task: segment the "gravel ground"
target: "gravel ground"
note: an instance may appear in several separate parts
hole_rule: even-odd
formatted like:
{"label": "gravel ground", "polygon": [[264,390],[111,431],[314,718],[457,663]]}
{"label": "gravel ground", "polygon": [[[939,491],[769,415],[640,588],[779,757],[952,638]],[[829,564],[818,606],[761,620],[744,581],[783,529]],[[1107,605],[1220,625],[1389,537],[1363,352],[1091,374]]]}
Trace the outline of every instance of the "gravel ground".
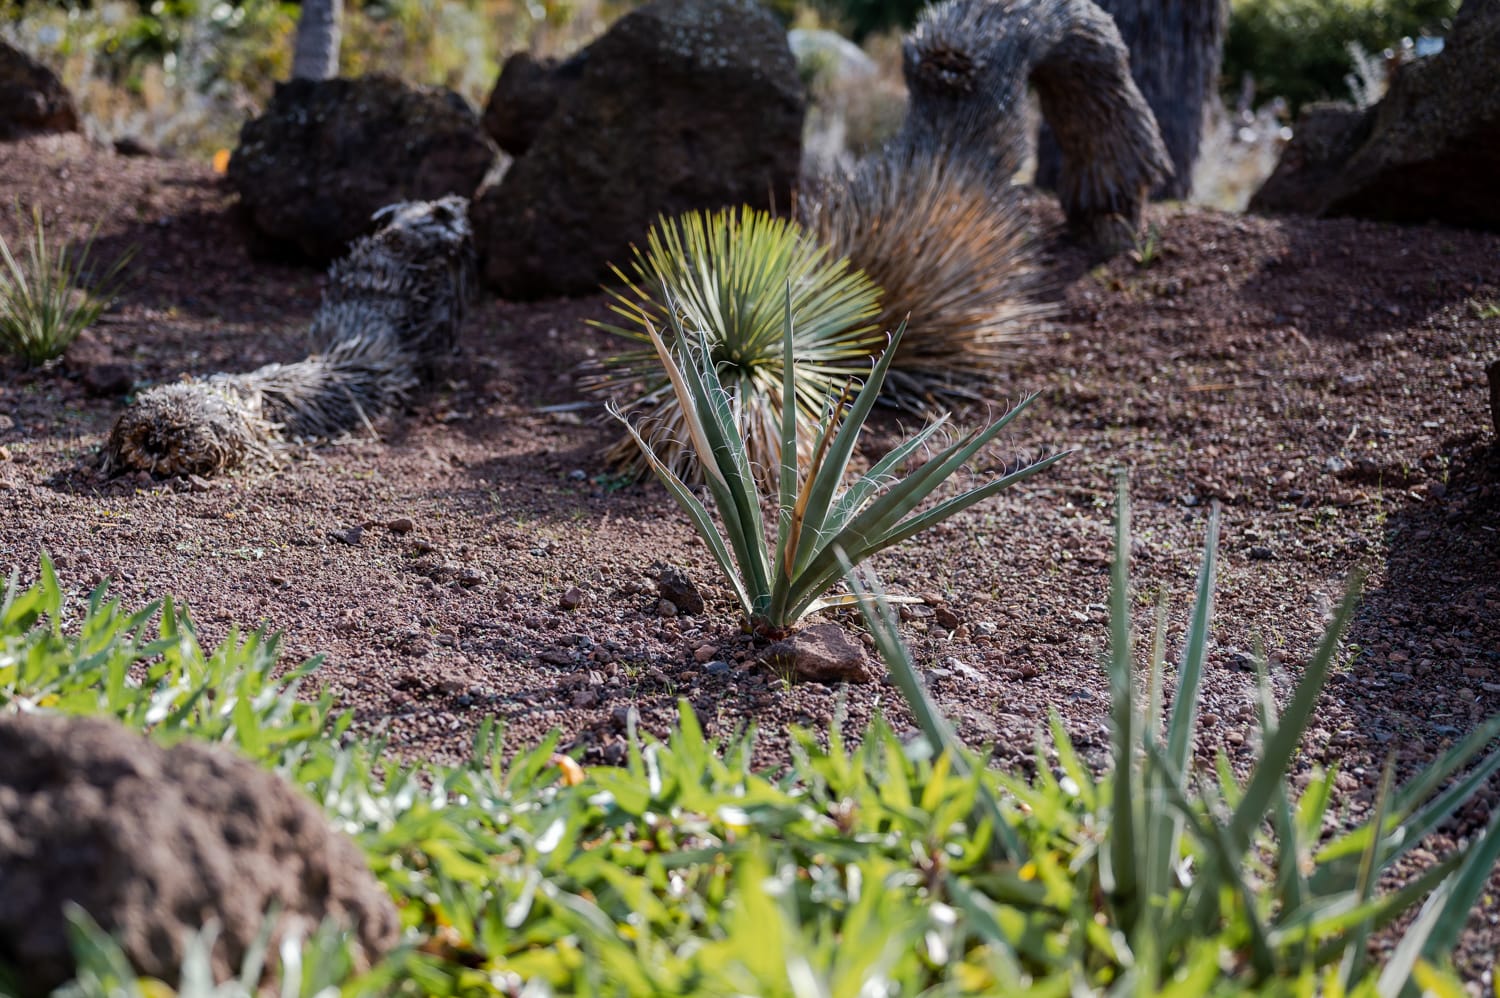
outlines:
{"label": "gravel ground", "polygon": [[[908,614],[904,629],[940,700],[972,745],[992,745],[998,766],[1029,767],[1036,730],[1055,707],[1084,752],[1100,763],[1106,743],[1105,610],[1115,472],[1126,469],[1132,499],[1134,588],[1142,631],[1164,598],[1173,649],[1183,630],[1211,504],[1223,507],[1222,560],[1199,753],[1223,750],[1242,768],[1254,755],[1251,649],[1264,642],[1278,693],[1287,693],[1353,575],[1367,572],[1361,608],[1309,737],[1302,766],[1337,763],[1343,812],[1364,815],[1387,755],[1408,775],[1500,708],[1500,458],[1491,423],[1483,365],[1500,354],[1500,235],[1344,221],[1265,220],[1166,205],[1151,210],[1159,252],[1145,265],[1126,259],[1095,270],[1059,241],[1056,210],[1039,200],[1034,210],[1058,308],[1043,338],[994,379],[997,399],[1042,394],[1016,430],[977,462],[981,472],[1023,453],[1075,449],[1059,466],[877,561],[888,589],[928,597]],[[109,576],[129,601],[175,592],[191,606],[206,642],[222,638],[231,623],[282,630],[289,660],[325,653],[324,678],[340,701],[406,757],[461,758],[482,718],[500,717],[518,746],[556,727],[594,765],[621,759],[627,714],[660,733],[686,698],[712,733],[756,723],[763,765],[786,759],[788,725],[859,727],[877,711],[909,724],[891,685],[790,684],[755,667],[755,650],[686,521],[656,484],[621,484],[599,458],[617,432],[588,413],[538,411],[577,399],[575,367],[613,344],[582,321],[605,314],[604,298],[525,305],[483,299],[466,324],[461,356],[437,386],[371,436],[290,451],[281,465],[205,482],[101,479],[96,452],[131,386],[300,358],[321,275],[250,260],[221,180],[196,164],[115,157],[65,137],[0,146],[0,196],[43,209],[56,234],[80,237],[99,221],[98,253],[138,246],[129,291],[68,361],[35,371],[0,361],[0,564],[31,578],[43,548],[78,593]],[[1500,940],[1499,878],[1466,935],[1460,966],[1473,982],[1487,981]],[[708,601],[703,613],[664,616],[655,577],[667,565],[687,573]],[[1490,786],[1429,845],[1438,851],[1477,829],[1500,799]],[[868,446],[877,455],[903,422],[883,415]],[[17,237],[17,219],[0,212],[0,235]]]}

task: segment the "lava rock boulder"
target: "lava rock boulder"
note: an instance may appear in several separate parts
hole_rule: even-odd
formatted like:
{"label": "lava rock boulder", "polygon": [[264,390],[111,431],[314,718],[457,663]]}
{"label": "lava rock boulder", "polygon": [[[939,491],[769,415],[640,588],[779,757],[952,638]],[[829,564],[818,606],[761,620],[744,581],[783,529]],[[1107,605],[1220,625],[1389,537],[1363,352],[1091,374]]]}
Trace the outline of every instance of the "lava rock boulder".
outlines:
{"label": "lava rock boulder", "polygon": [[1250,210],[1266,213],[1303,213],[1404,222],[1440,221],[1459,226],[1500,231],[1500,89],[1491,82],[1500,77],[1500,4],[1487,0],[1465,0],[1441,53],[1403,65],[1396,71],[1385,99],[1365,111],[1312,108],[1299,120],[1296,131],[1311,133],[1307,139],[1290,143],[1273,175],[1251,201]]}
{"label": "lava rock boulder", "polygon": [[516,53],[507,59],[484,110],[483,123],[485,130],[504,152],[514,156],[521,156],[529,150],[542,126],[550,119],[558,104],[580,79],[587,60],[587,49],[566,60],[537,59],[527,52]]}
{"label": "lava rock boulder", "polygon": [[40,62],[0,39],[0,141],[10,141],[36,134],[78,131],[79,119],[73,97],[53,72]]}
{"label": "lava rock boulder", "polygon": [[370,231],[372,214],[386,205],[405,200],[434,200],[453,193],[471,199],[498,156],[498,149],[484,132],[477,114],[460,95],[442,88],[414,88],[388,76],[375,75],[352,79],[294,80],[278,85],[264,114],[244,124],[227,173],[263,249],[282,247],[322,264],[343,254],[353,240]]}
{"label": "lava rock boulder", "polygon": [[296,917],[310,930],[328,916],[351,930],[356,959],[369,964],[397,943],[400,929],[395,907],[352,842],[331,828],[321,811],[280,778],[225,750],[186,741],[167,750],[110,720],[22,715],[0,719],[0,960],[14,971],[25,996],[47,994],[74,974],[63,907],[73,901],[119,941],[137,972],[176,983],[187,935],[214,918],[223,926],[212,955],[215,975],[222,980],[234,975],[273,905],[280,913],[272,944]]}
{"label": "lava rock boulder", "polygon": [[744,204],[788,210],[800,161],[805,95],[785,33],[772,14],[753,0],[655,0],[623,17],[577,58],[578,79],[556,89],[556,104],[534,131],[534,139],[500,182],[478,198],[473,217],[486,280],[508,298],[533,299],[593,292],[660,215]]}

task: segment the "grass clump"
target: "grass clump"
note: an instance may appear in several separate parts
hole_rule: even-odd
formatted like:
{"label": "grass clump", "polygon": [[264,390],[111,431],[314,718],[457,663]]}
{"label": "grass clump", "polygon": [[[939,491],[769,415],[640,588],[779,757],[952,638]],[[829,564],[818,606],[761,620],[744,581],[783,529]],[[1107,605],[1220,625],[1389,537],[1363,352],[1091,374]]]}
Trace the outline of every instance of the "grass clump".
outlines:
{"label": "grass clump", "polygon": [[[408,995],[608,994],[619,995],[1094,994],[1341,995],[1394,998],[1412,981],[1435,995],[1463,993],[1444,962],[1500,848],[1497,825],[1391,894],[1375,892],[1376,877],[1444,820],[1500,767],[1500,755],[1480,756],[1497,723],[1481,728],[1401,791],[1384,794],[1371,821],[1325,839],[1334,773],[1316,771],[1299,800],[1287,789],[1292,757],[1352,606],[1352,594],[1284,710],[1263,706],[1261,756],[1247,779],[1193,767],[1190,747],[1210,617],[1214,562],[1212,529],[1166,726],[1158,729],[1165,656],[1158,636],[1142,690],[1131,651],[1123,508],[1113,582],[1111,770],[1100,776],[1084,766],[1055,715],[1050,749],[1039,746],[1034,780],[995,773],[953,738],[928,698],[884,604],[863,603],[879,645],[928,736],[905,742],[878,718],[852,747],[836,724],[825,736],[794,730],[792,764],[775,776],[752,769],[753,730],[721,740],[707,738],[687,704],[665,741],[631,733],[626,765],[579,771],[555,755],[556,738],[513,752],[490,723],[481,726],[466,764],[400,766],[303,687],[316,660],[275,681],[276,638],[232,635],[211,652],[200,647],[186,613],[169,601],[126,612],[100,588],[74,620],[49,562],[27,590],[12,582],[0,607],[0,709],[109,714],[165,740],[195,736],[228,745],[288,777],[358,842],[399,908],[406,933],[400,948],[362,976],[351,973],[342,937],[325,925],[281,953],[279,994]],[[136,981],[109,936],[75,913],[78,977],[68,995],[235,997],[257,993],[258,966],[229,982],[211,982],[201,973],[211,928],[192,940],[179,982]],[[1368,933],[1422,905],[1384,968],[1366,960]]]}
{"label": "grass clump", "polygon": [[[719,382],[733,399],[738,432],[763,483],[773,488],[781,459],[780,417],[782,392],[787,383],[804,418],[798,428],[805,430],[816,418],[826,396],[843,388],[850,378],[868,369],[868,358],[879,351],[885,339],[875,321],[879,291],[866,276],[813,241],[797,223],[746,207],[736,210],[689,213],[675,219],[661,219],[648,233],[646,250],[636,249],[630,275],[615,267],[622,289],[615,291],[613,309],[628,325],[595,324],[635,342],[637,347],[608,359],[586,384],[592,391],[614,394],[617,407],[642,411],[637,427],[663,463],[681,478],[695,482],[700,476],[695,451],[688,441],[688,418],[652,343],[652,330],[677,331],[705,343]],[[783,309],[788,286],[799,322],[793,346],[798,363],[790,383],[784,378]],[[651,464],[629,435],[607,455],[634,475],[644,474]],[[796,441],[804,453],[811,441],[804,431]]]}
{"label": "grass clump", "polygon": [[[1061,458],[1061,454],[1015,465],[999,477],[920,511],[920,507],[1032,402],[1029,397],[996,422],[968,433],[934,453],[904,478],[899,471],[932,440],[946,421],[940,418],[903,442],[846,488],[844,484],[857,441],[901,343],[900,328],[851,402],[848,392],[824,399],[824,413],[810,436],[814,442],[807,462],[798,461],[796,444],[804,415],[795,390],[798,366],[793,303],[787,293],[781,323],[779,454],[774,490],[763,496],[751,449],[738,416],[744,404],[722,382],[713,346],[702,333],[691,334],[670,311],[675,334],[670,346],[650,324],[646,329],[668,378],[690,442],[722,524],[722,531],[676,470],[616,408],[610,411],[626,424],[648,462],[673,495],[711,551],[753,629],[768,636],[783,633],[811,612],[852,601],[847,597],[825,595],[844,573],[841,558],[855,565],[1042,470]],[[775,505],[775,543],[767,539],[762,503]]]}
{"label": "grass clump", "polygon": [[89,269],[94,237],[90,236],[79,250],[49,244],[40,208],[32,209],[31,233],[20,257],[0,235],[0,349],[34,365],[59,357],[83,330],[93,324],[108,306],[111,298],[120,289],[122,272],[133,254],[127,251],[97,274]]}

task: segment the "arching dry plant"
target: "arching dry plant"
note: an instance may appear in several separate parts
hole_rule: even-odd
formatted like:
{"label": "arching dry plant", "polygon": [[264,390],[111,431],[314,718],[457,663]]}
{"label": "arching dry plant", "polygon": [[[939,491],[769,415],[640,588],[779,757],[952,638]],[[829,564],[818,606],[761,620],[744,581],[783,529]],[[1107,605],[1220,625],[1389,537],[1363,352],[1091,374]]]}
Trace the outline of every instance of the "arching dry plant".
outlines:
{"label": "arching dry plant", "polygon": [[954,402],[989,399],[988,382],[1018,346],[1032,339],[1032,325],[1050,310],[1038,300],[1039,281],[1026,221],[1016,200],[981,162],[958,149],[899,141],[861,161],[845,174],[813,179],[805,186],[797,206],[807,228],[832,252],[864,271],[881,289],[880,329],[893,329],[905,321],[907,329],[886,381],[886,398],[913,410],[930,411]]}
{"label": "arching dry plant", "polygon": [[270,459],[278,442],[295,439],[330,438],[369,423],[402,400],[419,384],[435,356],[451,350],[461,322],[475,265],[465,198],[451,196],[436,201],[396,203],[375,214],[381,229],[356,243],[348,255],[330,267],[330,282],[310,330],[315,353],[293,364],[271,364],[246,374],[218,374],[154,388],[138,396],[117,418],[105,446],[103,460],[107,472],[143,470],[159,476],[214,474],[257,458]]}
{"label": "arching dry plant", "polygon": [[915,148],[965,148],[993,162],[997,177],[1008,180],[1020,165],[1026,88],[1033,86],[1062,154],[1057,193],[1073,234],[1082,243],[1107,256],[1133,246],[1147,192],[1172,175],[1172,166],[1155,118],[1130,73],[1128,51],[1112,18],[1089,0],[948,0],[927,9],[903,45],[903,70],[910,94],[909,114],[899,141]]}
{"label": "arching dry plant", "polygon": [[[868,371],[870,358],[885,345],[884,330],[876,323],[879,289],[837,253],[813,240],[796,222],[747,207],[710,213],[696,212],[660,221],[649,231],[645,250],[636,249],[630,273],[614,268],[623,287],[614,291],[612,309],[626,324],[594,323],[641,345],[606,359],[582,381],[586,390],[611,396],[615,406],[636,416],[638,433],[653,445],[657,458],[679,476],[696,481],[699,473],[682,405],[650,337],[652,328],[671,331],[679,327],[705,344],[718,381],[733,401],[736,425],[761,482],[774,484],[781,458],[779,420],[784,369],[782,343],[788,284],[796,327],[793,348],[797,363],[792,386],[806,426],[815,419],[828,394],[840,392],[851,378]],[[627,436],[608,452],[609,460],[633,474],[642,474],[649,467],[633,436]],[[804,453],[810,440],[805,433],[796,439]]]}

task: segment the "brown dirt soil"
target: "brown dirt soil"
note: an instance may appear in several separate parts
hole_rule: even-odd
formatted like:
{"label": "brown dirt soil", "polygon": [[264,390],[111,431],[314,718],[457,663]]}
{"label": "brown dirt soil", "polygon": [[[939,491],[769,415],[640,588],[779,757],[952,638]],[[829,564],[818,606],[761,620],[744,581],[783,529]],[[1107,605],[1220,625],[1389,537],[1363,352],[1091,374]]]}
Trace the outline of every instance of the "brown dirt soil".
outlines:
{"label": "brown dirt soil", "polygon": [[[1245,763],[1254,755],[1251,650],[1264,641],[1278,694],[1290,690],[1353,572],[1369,571],[1358,617],[1316,718],[1302,764],[1338,763],[1344,813],[1365,815],[1387,754],[1406,776],[1500,708],[1500,456],[1491,430],[1483,367],[1500,352],[1500,323],[1484,310],[1500,300],[1500,235],[1347,221],[1267,220],[1168,206],[1151,209],[1160,251],[1147,267],[1125,259],[1093,271],[1059,241],[1056,210],[1040,202],[1036,214],[1060,301],[1046,341],[996,376],[998,398],[1042,395],[1014,432],[979,462],[982,472],[1021,452],[1077,448],[1061,465],[877,561],[888,589],[930,597],[904,628],[938,698],[972,745],[993,744],[998,765],[1023,768],[1050,707],[1096,763],[1106,744],[1105,611],[1115,469],[1128,469],[1134,515],[1134,581],[1142,633],[1160,594],[1167,598],[1170,648],[1181,639],[1211,502],[1223,505],[1222,559],[1199,750]],[[109,576],[129,601],[175,592],[192,606],[206,642],[221,639],[231,622],[284,630],[290,657],[327,653],[324,680],[365,726],[383,729],[402,755],[456,760],[481,718],[500,717],[518,745],[559,727],[590,764],[618,761],[631,708],[647,730],[663,732],[684,697],[714,733],[758,724],[760,762],[785,760],[787,725],[860,727],[878,710],[909,724],[891,685],[790,684],[754,669],[729,596],[683,518],[655,483],[620,487],[599,458],[617,430],[573,413],[547,414],[538,407],[575,400],[574,366],[612,343],[582,321],[605,313],[603,299],[523,305],[482,300],[443,382],[371,437],[294,450],[280,469],[257,469],[209,483],[100,480],[93,462],[122,396],[97,397],[100,365],[122,363],[138,383],[301,358],[321,276],[250,260],[223,182],[196,164],[112,156],[65,137],[0,146],[0,196],[42,208],[56,232],[78,237],[100,220],[99,253],[139,246],[129,291],[70,363],[31,372],[8,360],[0,368],[0,564],[31,578],[44,547],[78,593]],[[1460,964],[1471,981],[1488,981],[1500,936],[1500,878],[1471,922]],[[685,569],[709,600],[702,615],[661,617],[651,569],[656,563]],[[1429,845],[1440,851],[1477,829],[1500,798],[1492,785]],[[886,419],[869,450],[889,444],[899,421]],[[17,219],[0,212],[0,234],[17,237]],[[569,611],[560,597],[576,586],[583,602]]]}

